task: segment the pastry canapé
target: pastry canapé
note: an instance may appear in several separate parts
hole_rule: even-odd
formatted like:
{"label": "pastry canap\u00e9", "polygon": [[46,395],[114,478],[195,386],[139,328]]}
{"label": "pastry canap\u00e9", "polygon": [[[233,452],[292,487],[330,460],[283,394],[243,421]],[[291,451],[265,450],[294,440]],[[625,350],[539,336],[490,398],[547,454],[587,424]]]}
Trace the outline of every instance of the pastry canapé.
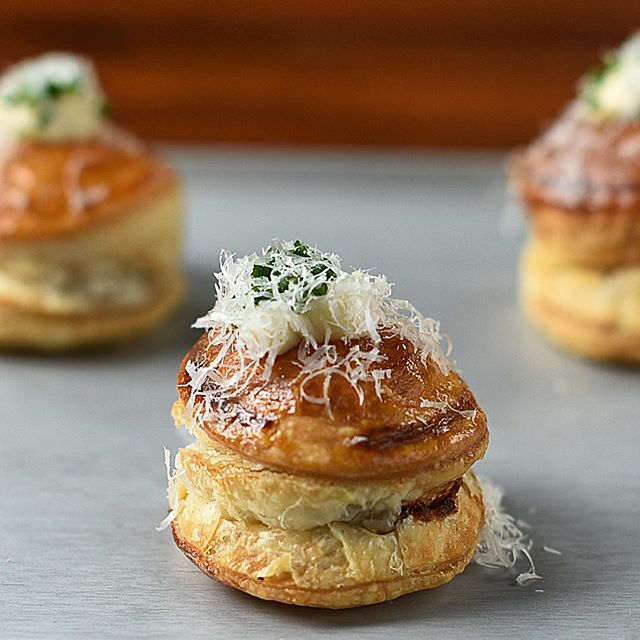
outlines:
{"label": "pastry canap\u00e9", "polygon": [[344,271],[338,257],[302,244],[275,241],[263,254],[237,258],[224,254],[214,308],[195,325],[206,330],[186,356],[178,374],[178,399],[172,412],[177,425],[189,428],[196,442],[179,451],[170,484],[171,525],[176,543],[207,575],[261,598],[301,605],[338,608],[370,604],[446,583],[465,568],[476,550],[486,520],[482,491],[470,467],[484,455],[488,442],[486,418],[468,387],[454,370],[442,348],[438,325],[404,301],[393,299],[387,278],[359,270]]}
{"label": "pastry canap\u00e9", "polygon": [[183,296],[183,281],[180,265],[182,205],[178,178],[166,164],[135,138],[114,126],[107,117],[107,104],[90,62],[69,54],[50,54],[15,65],[0,78],[0,346],[58,350],[124,339],[150,328],[165,318]]}
{"label": "pastry canap\u00e9", "polygon": [[549,130],[513,161],[511,176],[513,184],[526,206],[532,238],[523,256],[522,269],[522,300],[527,313],[553,340],[577,353],[600,359],[640,362],[640,81],[640,34],[636,34],[617,51],[607,54],[601,67],[583,80],[579,95]]}

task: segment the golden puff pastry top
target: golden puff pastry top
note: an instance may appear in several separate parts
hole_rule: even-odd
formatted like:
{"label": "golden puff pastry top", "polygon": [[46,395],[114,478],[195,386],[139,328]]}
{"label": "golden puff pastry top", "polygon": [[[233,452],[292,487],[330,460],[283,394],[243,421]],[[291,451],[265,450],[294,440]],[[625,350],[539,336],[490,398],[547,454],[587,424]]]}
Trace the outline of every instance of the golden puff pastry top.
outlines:
{"label": "golden puff pastry top", "polygon": [[115,128],[108,120],[108,104],[91,61],[73,54],[55,52],[22,61],[6,70],[0,77],[0,242],[6,242],[48,238],[76,232],[115,216],[125,215],[129,206],[155,196],[159,191],[177,185],[172,171],[131,136]]}
{"label": "golden puff pastry top", "polygon": [[103,222],[115,216],[125,215],[130,207],[176,186],[176,176],[168,166],[145,148],[121,134],[114,132],[109,136],[55,143],[37,140],[23,140],[12,147],[5,156],[0,167],[0,242],[6,242],[45,238],[73,233]]}
{"label": "golden puff pastry top", "polygon": [[574,105],[559,118],[552,128],[513,161],[511,168],[512,181],[519,195],[529,207],[548,206],[569,211],[583,212],[632,209],[640,206],[640,123],[633,121],[596,121],[587,116],[581,105]]}
{"label": "golden puff pastry top", "polygon": [[[389,372],[380,378],[378,389],[372,381],[361,383],[363,402],[346,379],[340,376],[331,377],[328,390],[332,413],[328,415],[325,406],[308,401],[303,397],[295,347],[277,357],[267,382],[258,375],[232,400],[228,400],[215,417],[201,419],[198,424],[211,439],[247,458],[290,473],[326,477],[357,479],[390,477],[450,466],[460,467],[459,476],[484,454],[488,441],[486,418],[468,387],[454,371],[445,372],[428,358],[424,362],[410,341],[383,331],[378,346],[382,359],[371,368]],[[191,375],[187,371],[188,362],[204,369],[219,353],[205,333],[185,357],[178,376],[178,391],[181,405],[186,408],[192,401]],[[366,337],[355,340],[333,342],[340,355],[356,346],[365,351],[371,348],[371,339]],[[306,394],[321,394],[322,378],[310,380]],[[198,415],[201,406],[197,397],[191,411]]]}

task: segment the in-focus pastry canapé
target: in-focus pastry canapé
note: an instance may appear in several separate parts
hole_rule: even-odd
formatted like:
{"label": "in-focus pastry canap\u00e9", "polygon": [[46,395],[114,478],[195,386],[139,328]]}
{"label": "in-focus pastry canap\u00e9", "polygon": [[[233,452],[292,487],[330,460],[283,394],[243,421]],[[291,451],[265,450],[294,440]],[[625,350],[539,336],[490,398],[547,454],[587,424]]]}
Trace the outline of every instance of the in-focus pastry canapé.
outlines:
{"label": "in-focus pastry canap\u00e9", "polygon": [[196,441],[176,454],[176,470],[169,478],[170,522],[177,545],[206,574],[260,598],[316,607],[343,608],[371,604],[446,583],[463,570],[475,553],[486,521],[482,489],[470,467],[485,454],[488,442],[486,418],[468,387],[453,369],[441,345],[438,323],[420,314],[410,303],[392,298],[388,279],[359,270],[344,271],[339,258],[301,243],[275,241],[264,252],[239,258],[223,253],[214,308],[194,325],[206,330],[185,357],[178,374],[178,397],[172,412],[177,426],[186,426]]}
{"label": "in-focus pastry canap\u00e9", "polygon": [[153,327],[167,316],[183,296],[183,278],[180,265],[182,204],[178,178],[172,170],[136,139],[112,125],[107,117],[107,104],[90,62],[70,54],[50,54],[15,65],[0,78],[0,347],[59,350],[123,340]]}
{"label": "in-focus pastry canap\u00e9", "polygon": [[527,208],[532,239],[523,254],[521,270],[521,296],[526,312],[554,341],[576,353],[597,359],[640,363],[640,34],[636,34],[618,50],[607,55],[601,67],[583,80],[580,94],[547,132],[514,160],[511,173],[512,183]]}

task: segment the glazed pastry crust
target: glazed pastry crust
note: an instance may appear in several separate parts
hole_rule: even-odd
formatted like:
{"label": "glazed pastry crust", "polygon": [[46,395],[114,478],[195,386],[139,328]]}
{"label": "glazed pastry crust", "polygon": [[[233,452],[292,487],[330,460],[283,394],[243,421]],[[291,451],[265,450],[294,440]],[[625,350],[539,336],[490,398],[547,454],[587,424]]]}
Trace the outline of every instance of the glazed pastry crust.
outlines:
{"label": "glazed pastry crust", "polygon": [[609,271],[580,267],[558,258],[555,254],[539,244],[533,243],[524,250],[521,267],[521,294],[523,307],[532,320],[554,341],[577,354],[597,359],[640,364],[640,266],[621,268]]}
{"label": "glazed pastry crust", "polygon": [[81,232],[109,220],[126,215],[140,205],[164,192],[177,189],[177,179],[173,171],[163,162],[144,148],[138,141],[115,129],[106,129],[102,137],[67,143],[51,143],[29,140],[19,142],[4,154],[0,176],[0,244],[29,240],[33,241]]}
{"label": "glazed pastry crust", "polygon": [[580,104],[576,102],[570,106],[542,136],[522,152],[514,157],[510,169],[511,181],[517,192],[529,207],[543,206],[574,212],[640,210],[640,126],[637,122],[616,120],[595,120],[588,116]]}
{"label": "glazed pastry crust", "polygon": [[[454,371],[444,373],[429,358],[424,364],[410,342],[397,336],[383,335],[379,348],[386,360],[374,368],[389,369],[392,374],[381,381],[379,398],[373,383],[363,383],[364,400],[361,405],[349,384],[338,376],[332,377],[328,393],[334,418],[327,416],[325,407],[308,402],[301,397],[297,353],[295,349],[278,357],[269,380],[265,383],[258,375],[237,399],[224,406],[229,419],[202,419],[198,414],[200,403],[196,397],[194,415],[185,415],[184,420],[190,429],[196,422],[215,441],[251,460],[298,475],[347,479],[386,478],[426,471],[447,475],[460,475],[484,454],[488,441],[486,418],[468,387]],[[191,392],[190,377],[186,369],[189,360],[204,367],[216,353],[205,333],[196,343],[183,362],[178,376],[178,388],[181,406],[189,406]],[[359,343],[363,351],[372,348],[369,339],[336,344],[339,354]],[[306,390],[321,396],[322,381],[317,379]],[[439,408],[425,408],[420,405],[424,399],[442,403]]]}
{"label": "glazed pastry crust", "polygon": [[484,508],[480,486],[471,471],[465,476],[457,494],[455,511],[444,517],[422,520],[409,516],[400,521],[391,533],[377,534],[347,523],[334,523],[304,531],[293,531],[268,527],[260,523],[222,518],[216,505],[181,487],[178,514],[172,525],[174,538],[178,546],[203,572],[224,583],[261,598],[299,605],[337,609],[373,604],[398,597],[406,593],[438,586],[447,582],[461,572],[471,559],[478,543],[484,522]]}

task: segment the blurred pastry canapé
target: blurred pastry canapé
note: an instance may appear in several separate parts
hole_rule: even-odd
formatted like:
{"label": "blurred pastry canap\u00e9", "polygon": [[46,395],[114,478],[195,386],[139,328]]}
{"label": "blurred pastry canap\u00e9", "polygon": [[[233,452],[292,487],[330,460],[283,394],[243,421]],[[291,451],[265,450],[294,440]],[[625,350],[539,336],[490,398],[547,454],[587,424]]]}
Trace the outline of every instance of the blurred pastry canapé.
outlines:
{"label": "blurred pastry canap\u00e9", "polygon": [[601,66],[583,79],[578,96],[552,126],[526,150],[515,157],[511,167],[512,184],[525,205],[532,237],[522,262],[522,295],[524,307],[533,320],[554,340],[577,353],[600,359],[640,362],[640,327],[634,317],[640,304],[640,100],[640,32],[605,57]]}
{"label": "blurred pastry canap\u00e9", "polygon": [[108,105],[89,61],[69,54],[50,54],[12,66],[0,79],[0,346],[55,350],[123,340],[154,327],[177,305],[184,291],[180,263],[182,206],[179,182],[172,169],[134,137],[112,125],[108,117]]}
{"label": "blurred pastry canap\u00e9", "polygon": [[215,307],[195,324],[206,330],[183,360],[178,377],[178,399],[172,411],[177,426],[185,426],[195,437],[195,443],[179,451],[169,488],[171,526],[177,546],[208,575],[260,598],[307,606],[342,608],[370,604],[446,583],[465,568],[476,550],[486,518],[481,488],[470,467],[484,455],[488,442],[486,418],[468,387],[453,369],[443,349],[438,323],[420,314],[409,302],[393,299],[387,278],[358,270],[345,272],[338,257],[302,244],[276,241],[261,254],[238,258],[223,253]]}

